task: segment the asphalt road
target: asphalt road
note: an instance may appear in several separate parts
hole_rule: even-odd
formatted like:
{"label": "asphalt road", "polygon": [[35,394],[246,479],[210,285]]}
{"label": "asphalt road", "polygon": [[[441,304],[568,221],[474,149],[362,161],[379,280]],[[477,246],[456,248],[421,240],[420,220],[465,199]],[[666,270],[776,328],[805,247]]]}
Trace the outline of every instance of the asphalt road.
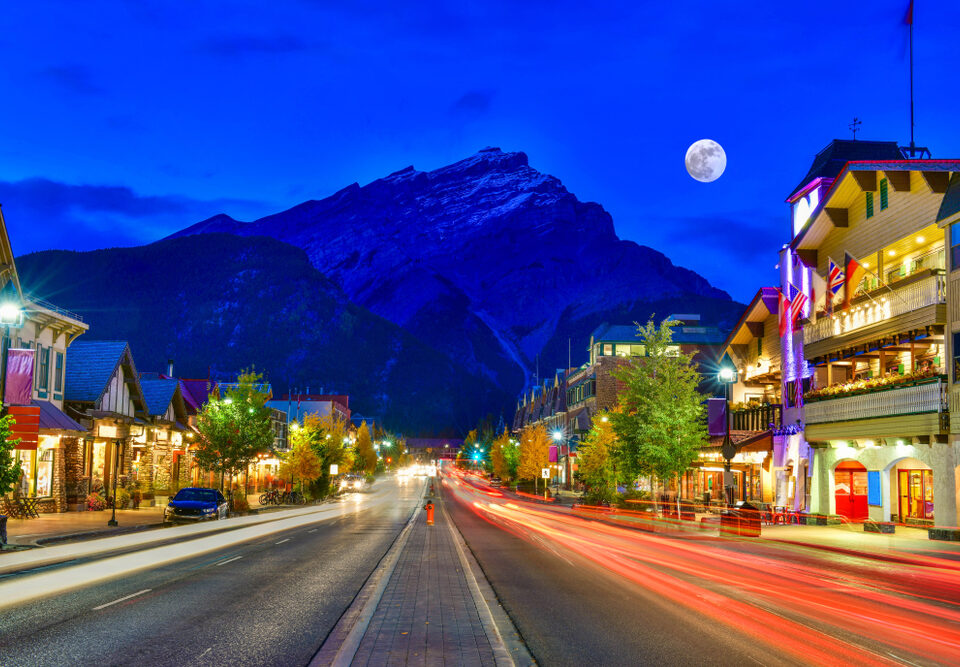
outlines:
{"label": "asphalt road", "polygon": [[[0,665],[58,665],[78,663],[156,665],[198,665],[211,664],[286,665],[307,664],[408,520],[422,484],[401,485],[389,478],[374,485],[377,503],[366,497],[357,501],[358,512],[236,544],[218,553],[181,560],[0,611]],[[355,502],[348,496],[342,502]]]}
{"label": "asphalt road", "polygon": [[605,572],[567,552],[553,550],[546,542],[529,542],[485,520],[452,497],[444,505],[452,516],[506,610],[538,663],[551,666],[574,665],[699,665],[790,664],[765,652],[747,639],[727,632],[704,619],[665,603],[662,598],[628,581]]}

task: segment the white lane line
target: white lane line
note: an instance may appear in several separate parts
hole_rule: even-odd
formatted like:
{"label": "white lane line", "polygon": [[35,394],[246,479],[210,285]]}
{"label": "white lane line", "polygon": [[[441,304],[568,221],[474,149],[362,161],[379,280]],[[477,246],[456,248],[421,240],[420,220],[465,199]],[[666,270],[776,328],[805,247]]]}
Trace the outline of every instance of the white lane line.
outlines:
{"label": "white lane line", "polygon": [[274,544],[278,545],[282,544],[286,542],[290,541],[290,538],[286,538],[286,539],[280,541]]}
{"label": "white lane line", "polygon": [[221,561],[214,566],[219,566],[238,560],[242,558],[242,556],[238,556],[222,561]]}
{"label": "white lane line", "polygon": [[319,529],[315,528],[308,531],[306,532],[311,533],[313,533],[317,531]]}
{"label": "white lane line", "polygon": [[144,589],[137,592],[120,598],[118,599],[93,608],[93,610],[100,610],[118,603],[143,594],[151,591],[153,589]]}
{"label": "white lane line", "polygon": [[198,656],[198,658],[202,658],[212,650],[212,647],[209,647],[202,653]]}

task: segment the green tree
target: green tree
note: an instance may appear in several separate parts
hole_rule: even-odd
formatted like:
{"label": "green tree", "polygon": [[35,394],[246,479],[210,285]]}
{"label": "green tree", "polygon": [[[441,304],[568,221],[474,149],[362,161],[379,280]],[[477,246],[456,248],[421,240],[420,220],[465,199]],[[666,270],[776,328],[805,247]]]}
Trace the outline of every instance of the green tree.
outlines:
{"label": "green tree", "polygon": [[11,439],[11,426],[15,424],[15,419],[11,414],[0,418],[0,497],[8,492],[19,482],[22,472],[19,458],[14,456],[14,450],[21,440],[17,438]]}
{"label": "green tree", "polygon": [[619,443],[616,457],[621,470],[632,479],[642,474],[652,474],[664,481],[679,478],[697,457],[699,450],[707,440],[703,400],[698,388],[700,377],[691,355],[685,354],[672,341],[672,328],[677,322],[665,321],[657,327],[651,319],[645,326],[638,325],[638,335],[646,346],[647,356],[635,359],[613,373],[624,385],[618,395],[619,409],[609,415]]}
{"label": "green tree", "polygon": [[201,467],[221,474],[221,481],[226,474],[231,477],[248,466],[259,454],[271,451],[274,440],[270,411],[265,404],[269,397],[262,380],[262,376],[251,369],[241,372],[235,385],[228,390],[222,398],[213,393],[197,417],[199,435],[195,457]]}
{"label": "green tree", "polygon": [[616,493],[615,459],[617,452],[617,440],[609,414],[605,410],[595,414],[592,420],[592,427],[578,448],[578,468],[581,478],[587,487],[588,495],[593,502],[611,501]]}
{"label": "green tree", "polygon": [[319,459],[321,466],[320,474],[311,484],[311,494],[317,498],[325,497],[330,491],[332,476],[330,471],[331,465],[338,465],[338,474],[352,469],[354,461],[354,452],[347,422],[335,414],[331,414],[320,417],[314,414],[307,414],[299,430]]}
{"label": "green tree", "polygon": [[369,475],[375,471],[377,464],[377,455],[374,449],[369,429],[365,421],[363,421],[357,432],[356,440],[354,469]]}
{"label": "green tree", "polygon": [[550,440],[544,425],[536,424],[523,429],[520,438],[519,457],[517,471],[517,478],[527,480],[533,479],[535,483],[535,492],[543,468],[549,466],[549,456]]}

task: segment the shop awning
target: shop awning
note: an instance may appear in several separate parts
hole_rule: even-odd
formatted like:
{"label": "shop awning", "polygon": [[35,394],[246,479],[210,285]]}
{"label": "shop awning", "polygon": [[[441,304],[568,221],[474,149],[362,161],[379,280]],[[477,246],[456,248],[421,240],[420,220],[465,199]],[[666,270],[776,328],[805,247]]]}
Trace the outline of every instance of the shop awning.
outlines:
{"label": "shop awning", "polygon": [[53,404],[46,401],[32,400],[31,406],[40,408],[39,423],[39,430],[56,431],[86,432],[86,429],[76,421],[71,418]]}

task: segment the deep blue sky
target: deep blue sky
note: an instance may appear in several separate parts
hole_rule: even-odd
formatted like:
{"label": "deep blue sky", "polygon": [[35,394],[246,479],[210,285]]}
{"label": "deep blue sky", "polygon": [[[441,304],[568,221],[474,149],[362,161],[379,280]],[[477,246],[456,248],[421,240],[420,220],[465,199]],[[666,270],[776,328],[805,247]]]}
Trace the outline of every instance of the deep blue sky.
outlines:
{"label": "deep blue sky", "polygon": [[[775,251],[788,235],[789,215],[783,199],[802,177],[815,153],[831,139],[849,137],[848,124],[855,115],[863,119],[861,138],[909,141],[905,0],[806,2],[477,2],[102,2],[6,3],[0,42],[0,197],[16,254],[47,248],[84,249],[149,242],[220,211],[247,220],[334,192],[352,181],[365,183],[407,165],[431,170],[491,145],[528,153],[532,167],[559,177],[580,199],[597,201],[611,212],[620,236],[655,247],[743,301],[774,277]],[[954,0],[918,0],[916,12],[917,139],[939,157],[960,157],[956,52],[960,5]],[[723,144],[728,156],[727,171],[718,182],[702,185],[685,174],[683,159],[688,144],[706,136]]]}

